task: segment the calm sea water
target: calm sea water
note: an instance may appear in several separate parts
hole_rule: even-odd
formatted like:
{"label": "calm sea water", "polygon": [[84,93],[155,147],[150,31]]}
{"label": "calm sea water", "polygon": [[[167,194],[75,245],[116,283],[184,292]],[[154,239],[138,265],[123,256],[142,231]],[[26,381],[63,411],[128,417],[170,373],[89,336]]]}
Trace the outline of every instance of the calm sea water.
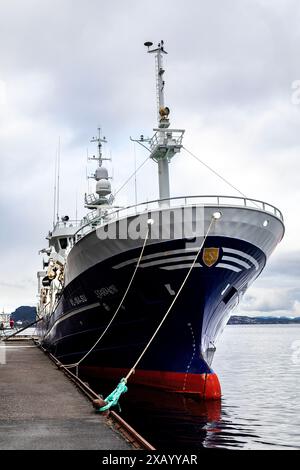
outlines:
{"label": "calm sea water", "polygon": [[[121,398],[121,416],[126,420],[158,449],[171,448],[187,448],[272,449],[300,449],[300,325],[256,325],[238,326],[226,326],[218,344],[213,366],[220,379],[223,397],[220,402],[203,402],[170,394],[134,386],[129,381],[129,391]],[[107,385],[106,391],[101,383],[90,383],[98,393],[108,394],[116,384]],[[33,328],[25,332],[31,335],[35,333]]]}
{"label": "calm sea water", "polygon": [[300,325],[252,325],[250,326],[227,326],[219,342],[214,362],[214,369],[220,378],[223,396],[221,402],[205,403],[188,398],[180,398],[170,394],[152,391],[145,388],[129,386],[129,391],[121,400],[122,416],[158,449],[168,448],[202,448],[271,449],[300,449]]}

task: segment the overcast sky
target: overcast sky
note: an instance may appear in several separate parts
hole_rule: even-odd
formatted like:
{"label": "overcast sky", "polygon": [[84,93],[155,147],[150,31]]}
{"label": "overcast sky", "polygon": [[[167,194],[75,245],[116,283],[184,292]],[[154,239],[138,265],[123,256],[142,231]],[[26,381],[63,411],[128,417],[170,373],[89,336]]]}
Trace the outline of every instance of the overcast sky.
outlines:
{"label": "overcast sky", "polygon": [[[134,152],[139,165],[147,155],[129,141],[129,136],[150,135],[156,119],[154,57],[146,54],[143,42],[164,40],[168,54],[165,58],[166,103],[171,109],[172,126],[186,129],[185,146],[218,171],[249,197],[265,200],[281,209],[286,221],[286,236],[271,258],[263,274],[249,290],[237,312],[252,315],[300,315],[300,228],[299,213],[300,191],[300,104],[292,104],[292,83],[300,78],[300,3],[296,0],[194,0],[177,1],[109,0],[0,0],[0,250],[1,260],[0,283],[0,303],[8,312],[21,304],[34,305],[36,301],[36,271],[42,266],[37,252],[46,245],[45,237],[52,224],[54,165],[59,136],[61,141],[61,214],[75,218],[77,198],[79,216],[84,215],[83,194],[86,190],[86,154],[94,152],[90,139],[100,125],[108,140],[107,153],[113,160],[113,186],[116,190],[134,170]],[[183,151],[171,164],[171,195],[194,194],[237,194]],[[158,194],[156,168],[154,162],[148,162],[138,176],[138,199],[156,198]],[[134,189],[132,185],[120,193],[119,203],[134,203]]]}

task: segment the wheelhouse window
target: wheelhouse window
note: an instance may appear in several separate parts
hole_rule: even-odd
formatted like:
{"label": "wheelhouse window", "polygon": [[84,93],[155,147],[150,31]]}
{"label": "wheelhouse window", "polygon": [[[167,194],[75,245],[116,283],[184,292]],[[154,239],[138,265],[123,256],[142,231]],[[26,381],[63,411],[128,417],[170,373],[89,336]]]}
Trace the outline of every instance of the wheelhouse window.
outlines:
{"label": "wheelhouse window", "polygon": [[60,248],[62,249],[66,249],[68,245],[68,239],[66,238],[60,238],[59,240]]}

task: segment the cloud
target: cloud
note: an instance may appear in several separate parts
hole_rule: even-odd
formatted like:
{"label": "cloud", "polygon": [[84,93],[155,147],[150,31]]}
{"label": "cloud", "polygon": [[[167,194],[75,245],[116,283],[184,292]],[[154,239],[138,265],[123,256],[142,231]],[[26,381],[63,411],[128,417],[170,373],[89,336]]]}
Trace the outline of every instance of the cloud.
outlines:
{"label": "cloud", "polygon": [[295,300],[293,304],[292,312],[292,316],[300,316],[300,302],[299,300]]}
{"label": "cloud", "polygon": [[238,309],[242,313],[247,314],[252,316],[265,314],[277,316],[300,316],[299,308],[300,302],[300,253],[298,252],[279,253],[275,254],[269,261],[263,273],[247,291],[243,300]]}

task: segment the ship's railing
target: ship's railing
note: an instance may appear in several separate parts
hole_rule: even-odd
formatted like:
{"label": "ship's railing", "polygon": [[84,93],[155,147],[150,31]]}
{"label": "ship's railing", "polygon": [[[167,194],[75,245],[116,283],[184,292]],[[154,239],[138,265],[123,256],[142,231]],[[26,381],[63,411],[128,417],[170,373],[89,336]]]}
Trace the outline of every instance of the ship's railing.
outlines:
{"label": "ship's railing", "polygon": [[67,221],[60,221],[56,222],[55,227],[55,228],[66,227],[78,227],[83,224],[81,220],[69,220]]}
{"label": "ship's railing", "polygon": [[149,201],[135,205],[120,208],[112,212],[106,217],[106,221],[111,218],[119,218],[127,217],[131,215],[135,215],[147,211],[151,211],[163,208],[193,205],[215,206],[218,207],[224,206],[231,207],[246,207],[252,209],[257,209],[271,214],[283,221],[283,216],[280,210],[274,206],[262,201],[254,199],[245,198],[237,196],[202,195],[200,196],[173,197],[168,199],[164,199]]}
{"label": "ship's railing", "polygon": [[194,196],[174,197],[167,199],[154,200],[145,202],[130,206],[119,208],[110,212],[105,215],[100,216],[95,213],[92,213],[84,226],[85,228],[84,232],[89,231],[94,225],[104,225],[115,220],[122,219],[130,216],[134,216],[145,212],[149,212],[166,208],[172,208],[186,206],[193,206],[200,205],[218,207],[242,207],[254,210],[258,210],[270,214],[283,221],[283,216],[280,210],[274,206],[268,203],[259,200],[236,196],[205,195],[201,196]]}
{"label": "ship's railing", "polygon": [[85,194],[85,204],[88,205],[96,204],[99,200],[99,196],[92,193],[93,194]]}
{"label": "ship's railing", "polygon": [[166,148],[170,147],[172,148],[176,147],[181,148],[182,144],[183,135],[185,131],[182,129],[170,129],[153,129],[156,131],[153,137],[149,141],[149,145],[151,153],[152,153],[161,145]]}
{"label": "ship's railing", "polygon": [[99,214],[97,210],[96,209],[92,211],[87,213],[83,220],[85,223],[85,221],[88,222],[92,222],[96,219],[99,218]]}
{"label": "ship's railing", "polygon": [[100,205],[105,206],[103,205],[108,205],[112,204],[114,200],[114,196],[111,194],[110,193],[109,197],[101,197],[98,195],[93,193],[88,195],[86,193],[85,196],[85,205],[88,206],[95,207]]}

